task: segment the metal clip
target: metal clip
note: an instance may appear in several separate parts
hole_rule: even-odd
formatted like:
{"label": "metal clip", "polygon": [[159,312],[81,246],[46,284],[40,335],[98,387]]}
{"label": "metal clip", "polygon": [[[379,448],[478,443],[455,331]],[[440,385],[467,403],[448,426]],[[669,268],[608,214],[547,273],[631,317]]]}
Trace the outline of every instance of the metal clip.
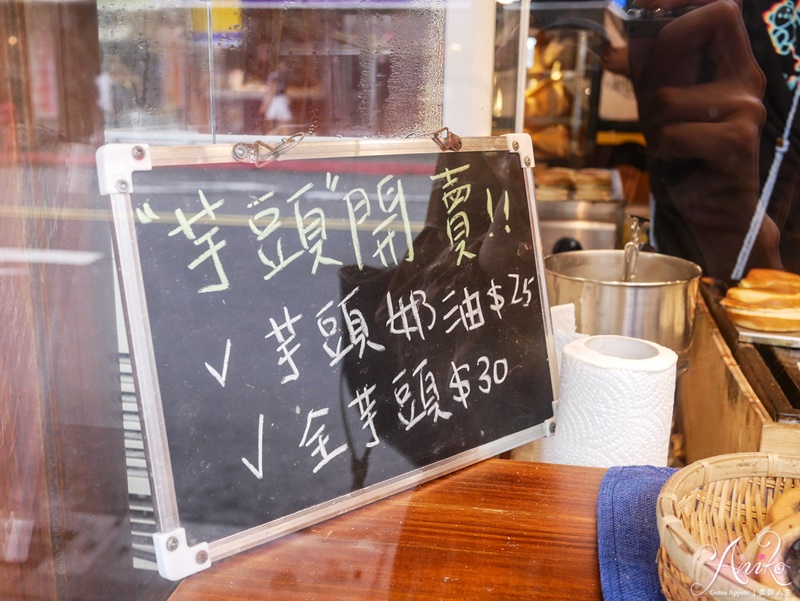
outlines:
{"label": "metal clip", "polygon": [[[257,141],[253,144],[239,143],[235,144],[233,148],[233,157],[238,161],[251,163],[260,168],[296,146],[304,137],[306,133],[300,132],[282,140],[277,146],[272,146],[262,141]],[[269,153],[265,155],[262,153],[262,149]]]}
{"label": "metal clip", "polygon": [[[434,141],[439,145],[442,150],[448,150],[459,151],[462,147],[462,141],[460,137],[452,132],[447,127],[443,127],[432,134]],[[441,136],[442,132],[444,132],[444,136]]]}

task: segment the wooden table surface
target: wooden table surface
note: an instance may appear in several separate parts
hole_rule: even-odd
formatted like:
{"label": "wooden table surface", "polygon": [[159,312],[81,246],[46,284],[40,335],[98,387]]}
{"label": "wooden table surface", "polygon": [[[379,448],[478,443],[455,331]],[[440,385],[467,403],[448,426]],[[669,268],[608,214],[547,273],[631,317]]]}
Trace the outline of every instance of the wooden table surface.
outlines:
{"label": "wooden table surface", "polygon": [[229,601],[266,599],[371,600],[384,599],[500,599],[551,600],[602,599],[597,552],[596,501],[604,470],[492,459],[219,562],[207,570],[182,581],[169,601]]}

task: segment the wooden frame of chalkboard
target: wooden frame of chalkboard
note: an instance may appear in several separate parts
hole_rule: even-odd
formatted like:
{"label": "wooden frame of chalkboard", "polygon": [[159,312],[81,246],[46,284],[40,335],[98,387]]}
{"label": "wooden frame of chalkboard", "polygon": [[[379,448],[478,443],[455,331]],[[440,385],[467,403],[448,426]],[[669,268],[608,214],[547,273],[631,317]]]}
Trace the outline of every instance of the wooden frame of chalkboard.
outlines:
{"label": "wooden frame of chalkboard", "polygon": [[534,195],[532,144],[526,133],[498,137],[465,138],[447,146],[441,139],[331,140],[296,137],[253,144],[171,147],[125,144],[105,145],[97,153],[99,187],[112,206],[115,253],[157,525],[154,543],[160,575],[175,581],[208,567],[213,562],[553,433],[557,377]]}

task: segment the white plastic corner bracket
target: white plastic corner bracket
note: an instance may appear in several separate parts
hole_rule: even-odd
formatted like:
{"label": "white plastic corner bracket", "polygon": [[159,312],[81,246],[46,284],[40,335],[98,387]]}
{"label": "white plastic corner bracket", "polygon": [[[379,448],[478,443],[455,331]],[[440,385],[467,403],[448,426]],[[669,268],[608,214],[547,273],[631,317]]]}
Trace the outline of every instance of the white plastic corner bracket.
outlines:
{"label": "white plastic corner bracket", "polygon": [[211,566],[208,543],[200,543],[190,547],[187,542],[184,528],[178,528],[172,531],[163,533],[154,533],[153,537],[155,552],[159,574],[164,578],[173,581],[179,580],[208,568]]}
{"label": "white plastic corner bracket", "polygon": [[136,171],[152,171],[152,160],[149,145],[145,144],[109,144],[100,147],[96,152],[96,157],[100,194],[106,196],[116,193],[133,193],[132,173]]}
{"label": "white plastic corner bracket", "polygon": [[507,139],[509,152],[515,153],[519,154],[521,168],[533,168],[535,162],[532,141],[530,135],[526,133],[511,133],[503,135]]}

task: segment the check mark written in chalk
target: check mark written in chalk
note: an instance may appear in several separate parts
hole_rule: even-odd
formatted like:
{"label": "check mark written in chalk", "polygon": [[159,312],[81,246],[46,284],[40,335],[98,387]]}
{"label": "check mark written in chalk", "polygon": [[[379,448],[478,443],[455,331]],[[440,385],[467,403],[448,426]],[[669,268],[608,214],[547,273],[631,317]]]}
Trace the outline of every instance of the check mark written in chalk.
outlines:
{"label": "check mark written in chalk", "polygon": [[227,338],[224,360],[221,374],[207,362],[205,362],[205,366],[214,378],[219,382],[222,387],[225,387],[226,379],[231,347],[231,340]]}
{"label": "check mark written in chalk", "polygon": [[251,472],[259,480],[263,479],[263,436],[264,414],[259,414],[258,441],[258,453],[257,457],[258,469],[249,461],[243,457],[241,459],[243,463]]}

